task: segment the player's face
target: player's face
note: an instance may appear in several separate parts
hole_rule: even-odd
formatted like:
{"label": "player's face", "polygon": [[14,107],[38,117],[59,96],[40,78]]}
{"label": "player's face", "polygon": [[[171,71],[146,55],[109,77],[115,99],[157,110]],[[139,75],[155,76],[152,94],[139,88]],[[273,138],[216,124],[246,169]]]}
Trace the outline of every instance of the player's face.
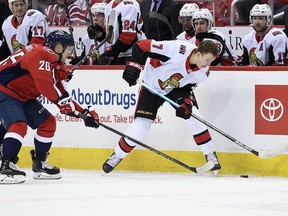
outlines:
{"label": "player's face", "polygon": [[22,2],[18,1],[20,2],[15,2],[12,4],[12,8],[15,16],[18,18],[23,18],[26,12],[26,6],[24,2]]}
{"label": "player's face", "polygon": [[211,53],[201,54],[199,51],[198,53],[198,59],[197,64],[196,64],[199,69],[205,67],[210,66],[213,61],[215,60],[215,55],[214,57]]}
{"label": "player's face", "polygon": [[253,16],[252,18],[252,22],[254,30],[257,32],[262,32],[266,30],[268,26],[267,23],[267,18],[264,16]]}
{"label": "player's face", "polygon": [[208,30],[208,21],[204,19],[197,19],[195,20],[194,20],[193,24],[195,29],[195,33],[198,34],[198,33],[207,32]]}
{"label": "player's face", "polygon": [[104,25],[104,14],[102,13],[94,13],[96,14],[92,14],[93,22],[95,24],[97,24],[101,26],[102,28]]}
{"label": "player's face", "polygon": [[62,56],[61,61],[64,62],[65,62],[65,60],[69,57],[67,56],[71,56],[73,54],[74,48],[73,46],[67,46],[63,53],[62,52]]}
{"label": "player's face", "polygon": [[191,22],[191,18],[193,17],[180,17],[180,20],[183,27],[183,30],[186,32],[191,32],[193,30]]}

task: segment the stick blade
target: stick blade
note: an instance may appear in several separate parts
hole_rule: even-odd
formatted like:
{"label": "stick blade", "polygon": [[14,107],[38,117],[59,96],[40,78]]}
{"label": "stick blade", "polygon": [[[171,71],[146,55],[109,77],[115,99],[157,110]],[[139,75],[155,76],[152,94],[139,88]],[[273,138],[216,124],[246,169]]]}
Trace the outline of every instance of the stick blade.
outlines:
{"label": "stick blade", "polygon": [[207,163],[200,167],[197,167],[196,169],[196,173],[200,174],[206,172],[210,170],[214,167],[215,163],[214,165],[213,161],[208,161]]}
{"label": "stick blade", "polygon": [[109,21],[108,26],[113,26],[114,25],[115,17],[116,19],[116,14],[115,10],[111,10],[109,17]]}

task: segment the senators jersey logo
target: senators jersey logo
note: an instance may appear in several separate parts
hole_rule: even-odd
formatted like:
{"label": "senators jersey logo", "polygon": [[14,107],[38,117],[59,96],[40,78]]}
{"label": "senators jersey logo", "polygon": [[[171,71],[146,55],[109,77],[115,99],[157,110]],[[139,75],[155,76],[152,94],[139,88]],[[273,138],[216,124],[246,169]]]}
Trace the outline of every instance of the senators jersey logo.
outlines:
{"label": "senators jersey logo", "polygon": [[257,66],[262,66],[264,65],[262,61],[259,59],[258,59],[256,54],[255,53],[256,48],[255,47],[253,48],[249,51],[249,59],[250,65]]}
{"label": "senators jersey logo", "polygon": [[175,73],[177,74],[174,74],[168,79],[164,81],[162,81],[159,79],[158,78],[158,83],[161,89],[163,90],[167,88],[179,88],[180,84],[180,80],[184,77],[179,73]]}

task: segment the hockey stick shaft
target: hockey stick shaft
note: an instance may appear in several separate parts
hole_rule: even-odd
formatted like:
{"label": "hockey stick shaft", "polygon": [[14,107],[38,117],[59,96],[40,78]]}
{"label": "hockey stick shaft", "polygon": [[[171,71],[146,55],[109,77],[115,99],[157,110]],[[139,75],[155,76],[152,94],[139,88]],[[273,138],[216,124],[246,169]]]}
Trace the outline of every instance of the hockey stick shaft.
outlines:
{"label": "hockey stick shaft", "polygon": [[89,57],[93,55],[93,52],[97,50],[107,42],[112,37],[113,33],[113,27],[116,16],[116,13],[113,9],[110,13],[110,16],[108,26],[108,32],[106,38],[98,44],[99,45],[95,47],[91,50],[90,50],[89,54],[84,57],[75,65],[74,66],[71,70],[71,72],[72,72],[85,62],[87,59]]}
{"label": "hockey stick shaft", "polygon": [[[88,11],[90,22],[91,25],[94,26],[93,21],[93,14],[92,16],[90,1],[88,0],[86,0],[86,3],[88,7]],[[96,49],[96,55],[97,59],[99,58],[100,54],[99,49]],[[94,44],[96,48],[98,45],[98,43],[95,37],[94,40]]]}
{"label": "hockey stick shaft", "polygon": [[[255,150],[244,144],[231,136],[203,119],[193,113],[191,113],[191,116],[215,131],[219,133],[227,138],[241,147],[257,156],[260,156],[258,151]],[[146,84],[144,83],[139,79],[138,78],[137,83],[140,85],[144,87],[152,93],[157,95],[163,99],[168,102],[173,106],[177,108],[177,107],[181,106],[175,102],[167,97],[159,93],[155,90]]]}
{"label": "hockey stick shaft", "polygon": [[173,39],[175,40],[176,38],[176,36],[171,25],[168,20],[167,17],[166,17],[160,13],[154,12],[156,11],[152,11],[148,13],[148,15],[150,18],[154,18],[159,20],[165,23],[168,27],[171,33]]}
{"label": "hockey stick shaft", "polygon": [[105,44],[107,40],[108,41],[111,37],[113,32],[113,26],[109,26],[108,34],[105,39],[98,44],[98,46],[95,46],[89,53],[89,54],[84,57],[76,64],[75,64],[71,70],[72,73],[75,70],[86,61],[88,57],[92,56],[93,52],[99,50],[99,48]]}
{"label": "hockey stick shaft", "polygon": [[[67,21],[68,29],[69,27],[69,32],[74,41],[75,41],[74,39],[73,32],[74,30],[71,24],[70,14],[69,7],[68,9],[69,4],[67,0],[65,0],[65,6],[64,4],[65,8]],[[77,58],[76,47],[75,42],[74,45],[74,57]]]}
{"label": "hockey stick shaft", "polygon": [[[191,167],[184,163],[164,153],[137,140],[123,133],[104,124],[99,122],[96,123],[100,124],[98,125],[116,134],[133,142],[144,148],[148,149],[148,150],[161,156],[193,172],[198,173],[202,173],[207,171],[211,169],[214,165],[213,163],[207,163],[201,167]],[[73,113],[77,116],[78,116],[83,119],[86,119],[87,117],[86,115],[81,113],[77,111],[76,111]]]}

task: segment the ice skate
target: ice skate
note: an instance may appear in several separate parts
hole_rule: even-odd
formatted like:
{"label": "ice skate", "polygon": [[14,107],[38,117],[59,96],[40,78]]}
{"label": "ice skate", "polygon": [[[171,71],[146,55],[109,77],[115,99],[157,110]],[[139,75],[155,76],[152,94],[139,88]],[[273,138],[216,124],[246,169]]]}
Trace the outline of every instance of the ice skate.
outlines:
{"label": "ice skate", "polygon": [[114,151],[113,153],[105,162],[102,167],[102,168],[105,173],[109,173],[121,162],[122,158],[119,158],[115,153]]}
{"label": "ice skate", "polygon": [[18,157],[16,160],[3,160],[1,164],[0,173],[0,184],[17,184],[25,182],[26,177],[26,173],[22,171],[20,171],[18,166],[15,165],[17,164],[13,162],[18,161]]}
{"label": "ice skate", "polygon": [[215,152],[212,153],[208,155],[205,155],[206,160],[207,162],[209,161],[213,161],[214,163],[214,167],[210,170],[216,175],[218,175],[219,171],[221,168],[221,166],[218,160],[217,156]]}
{"label": "ice skate", "polygon": [[34,150],[31,150],[30,153],[32,160],[32,169],[34,173],[33,176],[34,179],[51,180],[49,179],[54,180],[59,179],[62,177],[60,173],[60,169],[59,168],[48,164],[47,157],[43,160],[42,161],[36,158]]}

